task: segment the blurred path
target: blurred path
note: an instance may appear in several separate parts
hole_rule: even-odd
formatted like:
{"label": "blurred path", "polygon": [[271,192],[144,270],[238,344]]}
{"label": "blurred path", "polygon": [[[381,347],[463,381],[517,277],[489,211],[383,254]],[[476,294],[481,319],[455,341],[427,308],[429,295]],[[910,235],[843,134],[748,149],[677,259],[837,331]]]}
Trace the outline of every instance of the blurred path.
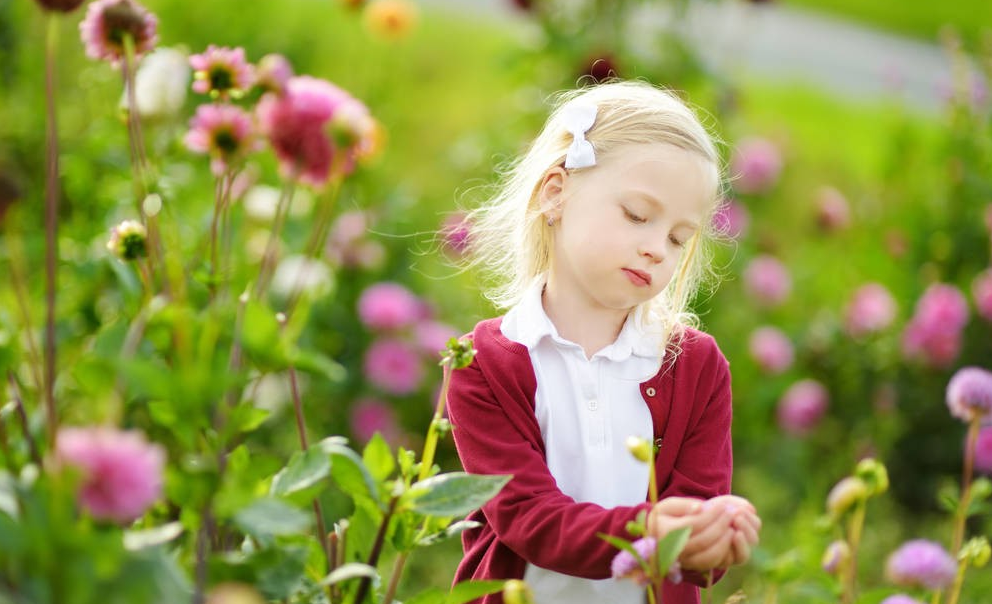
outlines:
{"label": "blurred path", "polygon": [[[756,5],[738,0],[717,2],[693,2],[687,17],[685,34],[706,62],[719,71],[811,84],[853,100],[873,100],[888,96],[901,97],[908,107],[926,113],[936,113],[943,106],[950,87],[950,63],[938,45],[881,32],[867,27],[774,3]],[[513,7],[511,0],[419,0],[426,6],[437,6],[486,19],[526,24],[526,16]],[[635,21],[635,29],[647,32],[670,21],[668,14],[659,8],[647,7]]]}

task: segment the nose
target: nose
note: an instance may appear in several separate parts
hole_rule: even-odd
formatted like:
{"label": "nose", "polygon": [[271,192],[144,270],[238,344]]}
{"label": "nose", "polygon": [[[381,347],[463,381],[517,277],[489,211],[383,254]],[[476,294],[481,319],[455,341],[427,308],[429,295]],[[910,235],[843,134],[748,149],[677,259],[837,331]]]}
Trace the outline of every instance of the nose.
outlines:
{"label": "nose", "polygon": [[656,264],[661,262],[665,259],[664,239],[659,240],[656,238],[648,238],[641,242],[638,251],[639,255],[647,259]]}

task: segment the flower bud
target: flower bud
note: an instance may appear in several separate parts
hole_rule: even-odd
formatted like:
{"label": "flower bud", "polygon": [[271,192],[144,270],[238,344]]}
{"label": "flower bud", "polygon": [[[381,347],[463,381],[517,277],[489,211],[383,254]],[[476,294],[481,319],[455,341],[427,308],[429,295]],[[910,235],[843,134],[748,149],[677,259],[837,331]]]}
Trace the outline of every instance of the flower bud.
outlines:
{"label": "flower bud", "polygon": [[986,537],[981,536],[972,538],[964,544],[958,555],[958,560],[977,568],[984,567],[992,556],[992,549]]}
{"label": "flower bud", "polygon": [[838,576],[843,575],[849,564],[851,559],[851,551],[849,546],[846,541],[838,540],[829,544],[824,553],[821,564],[824,571],[832,575]]}
{"label": "flower bud", "polygon": [[827,497],[827,510],[834,519],[838,518],[853,507],[857,503],[865,500],[869,493],[868,487],[862,479],[850,476],[844,478],[833,487]]}
{"label": "flower bud", "polygon": [[127,261],[138,259],[147,255],[147,231],[141,223],[133,220],[125,220],[111,230],[111,236],[106,249],[120,258]]}
{"label": "flower bud", "polygon": [[886,468],[882,463],[873,458],[866,458],[859,462],[856,467],[854,474],[864,482],[868,489],[868,496],[873,496],[883,493],[888,490],[889,484],[889,480]]}
{"label": "flower bud", "polygon": [[264,604],[264,600],[258,592],[254,588],[249,585],[241,583],[228,582],[215,585],[207,594],[205,604]]}
{"label": "flower bud", "polygon": [[647,439],[636,436],[628,436],[625,442],[628,451],[638,460],[645,463],[651,462],[653,452],[651,443]]}
{"label": "flower bud", "polygon": [[534,604],[534,599],[533,594],[526,582],[516,579],[512,579],[505,582],[502,594],[505,604]]}

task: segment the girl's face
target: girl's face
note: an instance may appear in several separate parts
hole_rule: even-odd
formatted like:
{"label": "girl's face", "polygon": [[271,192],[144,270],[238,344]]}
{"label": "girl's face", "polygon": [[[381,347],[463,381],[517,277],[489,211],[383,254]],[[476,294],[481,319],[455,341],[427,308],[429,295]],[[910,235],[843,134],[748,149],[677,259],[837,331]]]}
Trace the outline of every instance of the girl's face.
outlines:
{"label": "girl's face", "polygon": [[544,214],[556,220],[549,284],[561,294],[592,310],[627,311],[659,294],[671,281],[683,248],[700,227],[712,201],[714,185],[711,167],[697,155],[666,143],[629,145],[615,150],[588,170],[570,173],[560,168],[553,169],[543,181],[539,193]]}

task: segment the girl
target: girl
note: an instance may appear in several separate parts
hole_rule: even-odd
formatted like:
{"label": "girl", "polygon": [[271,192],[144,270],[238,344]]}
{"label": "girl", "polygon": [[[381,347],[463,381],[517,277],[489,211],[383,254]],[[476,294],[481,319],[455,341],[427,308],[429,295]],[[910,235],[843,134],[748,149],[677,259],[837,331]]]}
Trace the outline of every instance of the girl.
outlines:
{"label": "girl", "polygon": [[[633,582],[610,579],[610,562],[618,551],[596,535],[600,532],[632,539],[625,526],[646,511],[648,532],[659,538],[677,527],[692,526],[691,537],[680,558],[684,581],[664,584],[663,597],[668,604],[699,603],[699,589],[716,571],[747,560],[761,524],[750,502],[731,495],[731,393],[728,363],[711,337],[693,328],[688,306],[704,269],[703,242],[719,197],[720,167],[713,141],[691,111],[671,94],[644,83],[613,82],[565,94],[530,149],[508,172],[502,191],[471,216],[474,261],[493,271],[498,281],[489,297],[499,306],[511,309],[505,316],[480,322],[471,334],[477,354],[471,366],[453,373],[447,403],[457,449],[466,472],[514,476],[499,495],[469,517],[481,525],[463,533],[464,558],[454,579],[526,579],[538,604],[640,603],[644,592]],[[629,436],[645,437],[659,446],[655,469],[661,497],[656,505],[648,504],[648,466],[634,458],[624,444]],[[498,593],[480,600],[486,604],[502,602]]]}

